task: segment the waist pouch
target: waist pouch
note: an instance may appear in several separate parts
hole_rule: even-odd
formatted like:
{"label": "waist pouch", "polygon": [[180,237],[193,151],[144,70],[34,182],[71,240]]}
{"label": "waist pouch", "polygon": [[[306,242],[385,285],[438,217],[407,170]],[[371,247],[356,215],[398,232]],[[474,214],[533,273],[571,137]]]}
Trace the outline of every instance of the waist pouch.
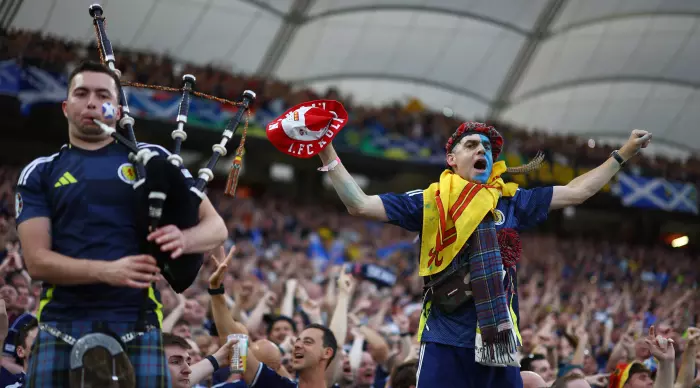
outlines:
{"label": "waist pouch", "polygon": [[450,314],[455,311],[473,298],[470,281],[470,270],[468,262],[458,266],[443,274],[439,274],[429,281],[424,288],[424,293],[432,293],[430,301],[432,301],[431,308],[436,308],[443,313]]}

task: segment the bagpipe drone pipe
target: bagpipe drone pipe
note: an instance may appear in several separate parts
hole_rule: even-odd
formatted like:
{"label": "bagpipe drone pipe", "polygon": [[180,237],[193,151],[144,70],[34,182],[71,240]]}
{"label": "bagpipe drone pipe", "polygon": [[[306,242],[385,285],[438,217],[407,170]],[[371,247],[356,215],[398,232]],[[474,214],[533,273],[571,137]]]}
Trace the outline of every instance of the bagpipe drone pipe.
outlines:
{"label": "bagpipe drone pipe", "polygon": [[[256,97],[254,92],[246,90],[238,103],[194,91],[195,77],[188,74],[183,76],[183,85],[181,89],[121,81],[120,102],[123,114],[119,121],[120,131],[96,120],[96,124],[131,151],[130,158],[135,167],[136,180],[133,186],[137,193],[137,202],[135,206],[139,236],[143,236],[142,243],[142,253],[150,254],[155,257],[163,275],[175,292],[181,293],[193,283],[203,262],[203,254],[184,254],[176,259],[170,259],[170,252],[162,252],[156,244],[146,240],[147,235],[156,228],[167,225],[174,225],[183,230],[193,227],[199,222],[199,206],[205,197],[205,187],[214,177],[213,170],[219,159],[227,154],[226,145],[235,134],[245,116],[244,128],[227,183],[225,193],[234,197],[240,171],[250,113],[249,107]],[[174,143],[171,155],[166,157],[139,145],[136,140],[133,127],[134,121],[130,113],[124,86],[144,88],[181,93],[182,95],[176,119],[177,127],[171,132]],[[183,161],[180,155],[182,143],[188,137],[184,129],[187,121],[191,95],[238,107],[238,111],[225,127],[220,142],[212,146],[213,153],[206,167],[200,169],[194,184],[181,172]],[[93,3],[89,10],[95,29],[100,61],[120,78],[121,74],[116,67],[113,49],[106,33],[102,6]],[[192,271],[192,260],[197,263],[197,272]],[[103,111],[110,108],[103,106]]]}

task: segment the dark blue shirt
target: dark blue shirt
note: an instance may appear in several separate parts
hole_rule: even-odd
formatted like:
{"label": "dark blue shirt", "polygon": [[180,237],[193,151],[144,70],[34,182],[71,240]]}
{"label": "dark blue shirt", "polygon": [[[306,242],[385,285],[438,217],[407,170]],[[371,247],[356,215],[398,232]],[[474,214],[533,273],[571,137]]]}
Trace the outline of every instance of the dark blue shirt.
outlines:
{"label": "dark blue shirt", "polygon": [[[17,225],[36,217],[48,217],[51,222],[52,251],[74,258],[107,261],[114,261],[126,256],[140,254],[139,240],[145,237],[137,235],[134,205],[138,201],[131,184],[135,181],[134,169],[129,161],[126,147],[114,142],[98,150],[90,151],[67,145],[63,146],[59,152],[50,156],[37,158],[23,169],[19,177],[16,196]],[[41,307],[37,316],[42,322],[83,320],[88,321],[135,322],[144,299],[144,290],[100,284],[62,286],[45,283],[42,290]],[[149,311],[148,318],[151,323],[163,320],[158,292],[152,287],[147,307]],[[139,148],[148,148],[162,155],[169,155],[168,151],[157,145],[139,143]],[[190,173],[183,168],[183,174],[192,182]]]}
{"label": "dark blue shirt", "polygon": [[0,388],[18,388],[22,387],[25,379],[25,374],[21,373],[16,375],[12,373],[3,367],[4,368],[0,368]]}
{"label": "dark blue shirt", "polygon": [[[518,189],[514,197],[504,197],[499,200],[494,217],[496,229],[510,228],[521,231],[546,220],[553,192],[552,187],[530,189]],[[477,319],[474,302],[472,299],[452,314],[444,314],[432,308],[421,337],[421,342],[431,342],[460,347],[474,348]],[[396,225],[413,232],[421,232],[423,217],[423,190],[416,190],[401,194],[380,194],[390,224]],[[518,318],[517,293],[513,299],[513,307]],[[467,254],[465,249],[461,254]]]}
{"label": "dark blue shirt", "polygon": [[249,388],[295,388],[299,385],[296,382],[289,379],[278,374],[269,367],[261,362],[259,365],[258,370],[254,379]]}
{"label": "dark blue shirt", "polygon": [[374,388],[384,388],[389,379],[390,375],[385,369],[382,365],[377,365],[377,367],[375,371],[375,379],[373,385]]}

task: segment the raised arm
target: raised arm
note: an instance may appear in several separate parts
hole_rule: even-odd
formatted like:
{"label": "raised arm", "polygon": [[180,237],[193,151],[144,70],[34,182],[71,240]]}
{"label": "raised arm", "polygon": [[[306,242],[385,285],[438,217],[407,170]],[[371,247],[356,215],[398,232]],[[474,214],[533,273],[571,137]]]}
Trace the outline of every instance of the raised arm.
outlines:
{"label": "raised arm", "polygon": [[[552,200],[550,205],[550,209],[557,209],[582,203],[602,189],[620,169],[620,164],[613,157],[609,157],[603,164],[588,172],[574,179],[565,186],[555,186],[553,190]],[[619,153],[620,157],[625,161],[627,161],[638,153],[641,148],[646,148],[651,141],[652,135],[648,131],[634,129],[626,144],[620,148]]]}
{"label": "raised arm", "polygon": [[[220,343],[225,343],[229,334],[248,334],[246,327],[241,323],[235,321],[227,306],[225,294],[211,294],[212,313],[213,317],[219,337]],[[228,267],[228,263],[232,258],[235,252],[235,246],[231,248],[228,255],[224,258],[224,250],[223,246],[218,249],[218,255],[211,254],[211,259],[216,263],[217,267],[209,279],[209,288],[212,290],[218,290],[222,285],[225,274]]]}
{"label": "raised arm", "polygon": [[681,365],[677,377],[675,388],[692,388],[695,375],[695,361],[697,352],[700,347],[700,329],[692,327],[688,329],[688,338],[686,347],[681,358]]}
{"label": "raised arm", "polygon": [[166,333],[171,333],[175,325],[180,319],[182,317],[187,300],[185,296],[181,294],[175,294],[178,300],[178,304],[168,315],[162,322],[162,331]]}
{"label": "raised arm", "polygon": [[389,221],[382,201],[378,195],[369,196],[365,194],[344,166],[339,160],[338,155],[330,143],[319,155],[324,166],[327,166],[337,160],[338,164],[328,172],[330,179],[335,190],[351,215],[360,216],[384,222]]}
{"label": "raised arm", "polygon": [[263,322],[264,315],[273,311],[273,308],[276,304],[277,298],[275,294],[271,291],[267,291],[264,295],[259,301],[253,311],[252,311],[246,324],[247,329],[251,332],[257,332]]}
{"label": "raised arm", "polygon": [[655,327],[652,325],[649,329],[649,334],[645,340],[650,349],[653,356],[658,360],[658,367],[654,385],[654,388],[669,388],[674,386],[675,372],[675,351],[672,339],[663,338],[660,336],[656,336]]}
{"label": "raised arm", "polygon": [[297,279],[292,278],[285,282],[285,291],[280,310],[280,314],[291,318],[294,314],[295,305],[294,304],[294,299],[297,287],[299,287]]}
{"label": "raised arm", "polygon": [[362,326],[357,330],[361,333],[368,345],[368,351],[376,362],[383,365],[388,359],[390,351],[388,343],[384,339],[376,330],[368,326]]}
{"label": "raised arm", "polygon": [[[345,272],[345,266],[343,266],[337,282],[338,288],[338,295],[335,309],[332,317],[330,321],[329,328],[333,333],[338,344],[337,354],[339,355],[342,350],[342,345],[347,337],[348,325],[348,314],[350,302],[354,288],[355,283],[353,277]],[[336,356],[326,370],[326,381],[329,386],[333,385],[337,380],[342,369],[337,367],[341,364],[342,357]],[[334,286],[331,278],[329,281],[329,287]]]}

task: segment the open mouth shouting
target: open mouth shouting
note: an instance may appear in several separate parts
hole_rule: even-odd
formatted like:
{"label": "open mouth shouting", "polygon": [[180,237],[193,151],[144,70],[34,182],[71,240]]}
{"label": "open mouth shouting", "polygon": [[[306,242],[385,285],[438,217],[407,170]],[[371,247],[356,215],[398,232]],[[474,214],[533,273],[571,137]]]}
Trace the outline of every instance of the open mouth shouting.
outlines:
{"label": "open mouth shouting", "polygon": [[473,166],[474,170],[477,175],[486,172],[487,166],[487,162],[485,158],[484,157],[480,157],[480,158],[476,160]]}

